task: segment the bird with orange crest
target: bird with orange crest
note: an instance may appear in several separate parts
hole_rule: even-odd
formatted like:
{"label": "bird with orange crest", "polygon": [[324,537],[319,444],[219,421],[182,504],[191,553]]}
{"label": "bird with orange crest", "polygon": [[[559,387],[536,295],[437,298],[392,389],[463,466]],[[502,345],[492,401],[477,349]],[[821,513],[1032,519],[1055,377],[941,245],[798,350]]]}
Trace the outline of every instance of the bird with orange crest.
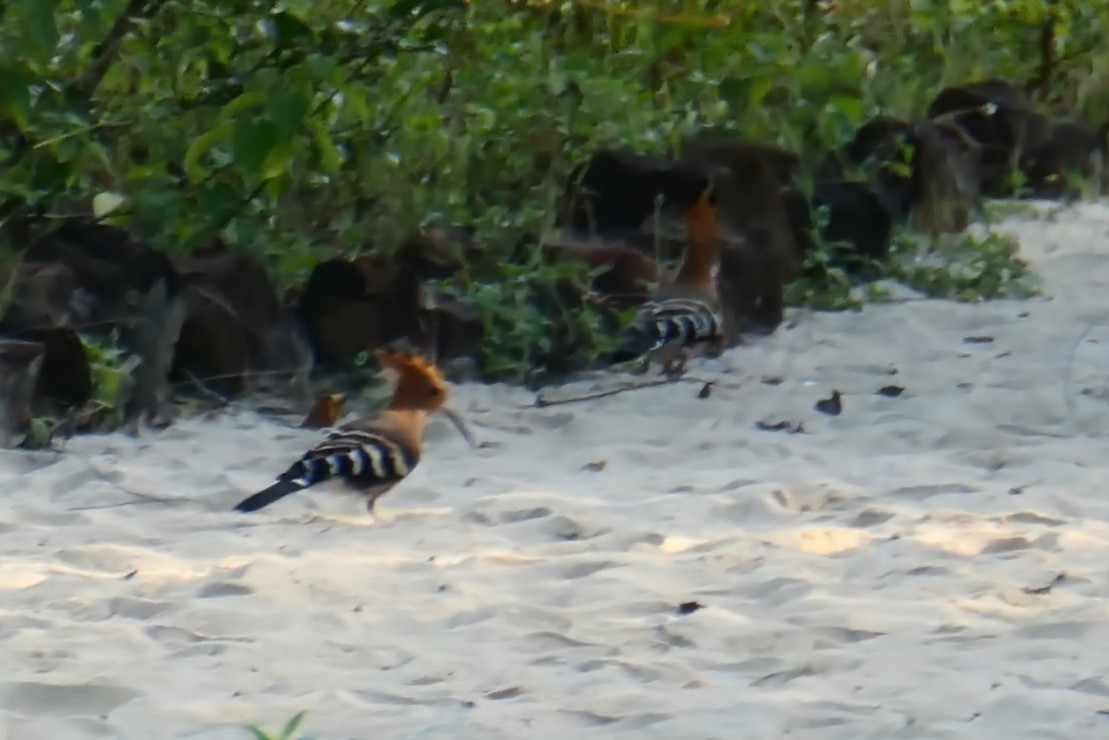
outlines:
{"label": "bird with orange crest", "polygon": [[373,513],[376,502],[409,475],[421,461],[424,429],[430,413],[443,412],[472,446],[476,445],[460,416],[447,406],[449,392],[447,384],[436,367],[420,356],[398,350],[380,349],[374,354],[384,369],[395,376],[394,390],[388,407],[373,417],[350,422],[339,427],[278,476],[270,486],[246,498],[233,508],[241,512],[257,511],[283,498],[333,478],[339,478],[366,494],[368,510]]}
{"label": "bird with orange crest", "polygon": [[684,213],[685,245],[682,262],[675,272],[660,281],[653,291],[649,301],[642,305],[632,323],[626,330],[611,358],[616,364],[641,360],[645,371],[653,360],[662,364],[665,373],[673,377],[681,374],[689,353],[697,349],[717,351],[722,348],[724,340],[724,321],[716,279],[724,238],[713,201],[713,186],[711,181]]}

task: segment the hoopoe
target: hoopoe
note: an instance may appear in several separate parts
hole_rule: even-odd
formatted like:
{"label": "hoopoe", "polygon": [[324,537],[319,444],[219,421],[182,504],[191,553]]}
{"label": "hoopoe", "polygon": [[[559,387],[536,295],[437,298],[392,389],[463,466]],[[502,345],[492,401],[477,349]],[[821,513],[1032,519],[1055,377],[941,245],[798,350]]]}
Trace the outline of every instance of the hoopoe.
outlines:
{"label": "hoopoe", "polygon": [[716,282],[716,276],[723,243],[723,235],[712,201],[712,187],[711,183],[685,212],[686,246],[682,263],[674,275],[661,281],[652,293],[651,299],[641,307],[634,322],[627,330],[620,345],[613,355],[614,362],[619,363],[640,359],[644,360],[644,371],[652,360],[661,361],[668,375],[680,374],[686,348],[695,345],[719,344],[723,339],[723,320]]}
{"label": "hoopoe", "polygon": [[384,368],[397,374],[392,400],[386,409],[373,417],[345,424],[329,434],[325,440],[307,452],[265,489],[248,497],[234,507],[239,512],[256,511],[286,496],[338,476],[368,495],[368,511],[373,514],[376,501],[411,473],[420,461],[423,432],[429,414],[438,410],[448,417],[471,446],[476,446],[460,417],[446,405],[448,390],[446,383],[435,367],[419,356],[395,350],[378,349],[375,355]]}

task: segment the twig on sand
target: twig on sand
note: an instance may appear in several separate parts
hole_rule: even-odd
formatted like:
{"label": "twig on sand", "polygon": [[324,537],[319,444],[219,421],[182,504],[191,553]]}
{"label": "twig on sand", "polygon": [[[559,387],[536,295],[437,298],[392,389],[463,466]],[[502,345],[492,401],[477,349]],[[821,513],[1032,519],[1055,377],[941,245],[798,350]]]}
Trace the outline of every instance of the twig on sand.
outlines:
{"label": "twig on sand", "polygon": [[158,503],[163,504],[172,504],[190,501],[190,499],[179,497],[161,497],[134,490],[124,486],[117,482],[110,479],[108,475],[86,460],[86,464],[93,472],[99,478],[125,494],[132,496],[135,500],[102,504],[95,504],[70,508],[66,510],[70,512],[116,508],[133,505]]}
{"label": "twig on sand", "polygon": [[659,380],[623,386],[616,388],[583,395],[554,400],[549,400],[543,397],[542,393],[537,393],[533,405],[526,408],[544,408],[598,399],[617,395],[622,393],[673,384],[677,382],[685,382],[698,383],[704,385],[707,381],[689,376],[682,376],[678,378],[664,378]]}
{"label": "twig on sand", "polygon": [[219,408],[223,408],[228,407],[231,403],[231,399],[217,392],[203,383],[200,379],[191,372],[185,371],[188,377],[202,393],[210,397],[217,403]]}
{"label": "twig on sand", "polygon": [[[149,496],[144,496],[143,500],[135,500],[105,504],[76,507],[72,507],[66,510],[68,512],[74,512],[118,508],[128,506],[145,504],[160,503],[176,503],[186,500],[181,498],[161,498]],[[130,495],[140,495],[135,492],[123,490]]]}

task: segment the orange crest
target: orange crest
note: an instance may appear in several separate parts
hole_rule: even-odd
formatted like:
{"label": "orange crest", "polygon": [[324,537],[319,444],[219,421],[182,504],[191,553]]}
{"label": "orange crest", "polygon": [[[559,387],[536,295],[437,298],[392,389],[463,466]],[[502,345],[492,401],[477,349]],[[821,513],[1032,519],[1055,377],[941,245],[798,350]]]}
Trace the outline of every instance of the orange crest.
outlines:
{"label": "orange crest", "polygon": [[714,242],[721,237],[720,227],[715,209],[711,201],[714,186],[710,184],[701,194],[696,201],[686,212],[685,217],[687,236],[691,243],[700,245],[709,242]]}
{"label": "orange crest", "polygon": [[421,356],[399,350],[379,348],[374,353],[377,360],[383,367],[392,369],[403,375],[411,375],[422,376],[442,383],[438,369]]}
{"label": "orange crest", "polygon": [[375,356],[384,368],[396,373],[396,384],[391,408],[418,408],[433,409],[442,405],[446,400],[448,393],[447,385],[436,367],[422,357],[404,351],[382,348],[375,351]]}

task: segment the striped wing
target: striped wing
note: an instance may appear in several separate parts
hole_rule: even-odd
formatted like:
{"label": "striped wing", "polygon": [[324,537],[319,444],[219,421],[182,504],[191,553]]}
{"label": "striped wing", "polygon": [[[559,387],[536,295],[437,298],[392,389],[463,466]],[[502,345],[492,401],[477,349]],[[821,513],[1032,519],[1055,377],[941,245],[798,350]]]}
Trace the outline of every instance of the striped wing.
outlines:
{"label": "striped wing", "polygon": [[682,345],[711,340],[720,336],[722,329],[722,319],[709,303],[701,300],[685,298],[672,298],[664,300],[649,302],[642,307],[638,322],[645,325],[653,339],[652,351],[672,342],[678,342]]}
{"label": "striped wing", "polygon": [[372,513],[377,499],[406,477],[418,465],[420,453],[382,433],[363,428],[331,432],[324,441],[307,452],[267,488],[248,497],[235,506],[235,510],[242,512],[254,512],[287,496],[332,478],[339,477],[360,488],[369,496],[368,507]]}
{"label": "striped wing", "polygon": [[419,462],[419,450],[409,449],[384,434],[368,430],[344,430],[330,433],[325,440],[310,450],[278,479],[293,481],[305,488],[335,477],[340,477],[360,487],[397,483],[408,475]]}

